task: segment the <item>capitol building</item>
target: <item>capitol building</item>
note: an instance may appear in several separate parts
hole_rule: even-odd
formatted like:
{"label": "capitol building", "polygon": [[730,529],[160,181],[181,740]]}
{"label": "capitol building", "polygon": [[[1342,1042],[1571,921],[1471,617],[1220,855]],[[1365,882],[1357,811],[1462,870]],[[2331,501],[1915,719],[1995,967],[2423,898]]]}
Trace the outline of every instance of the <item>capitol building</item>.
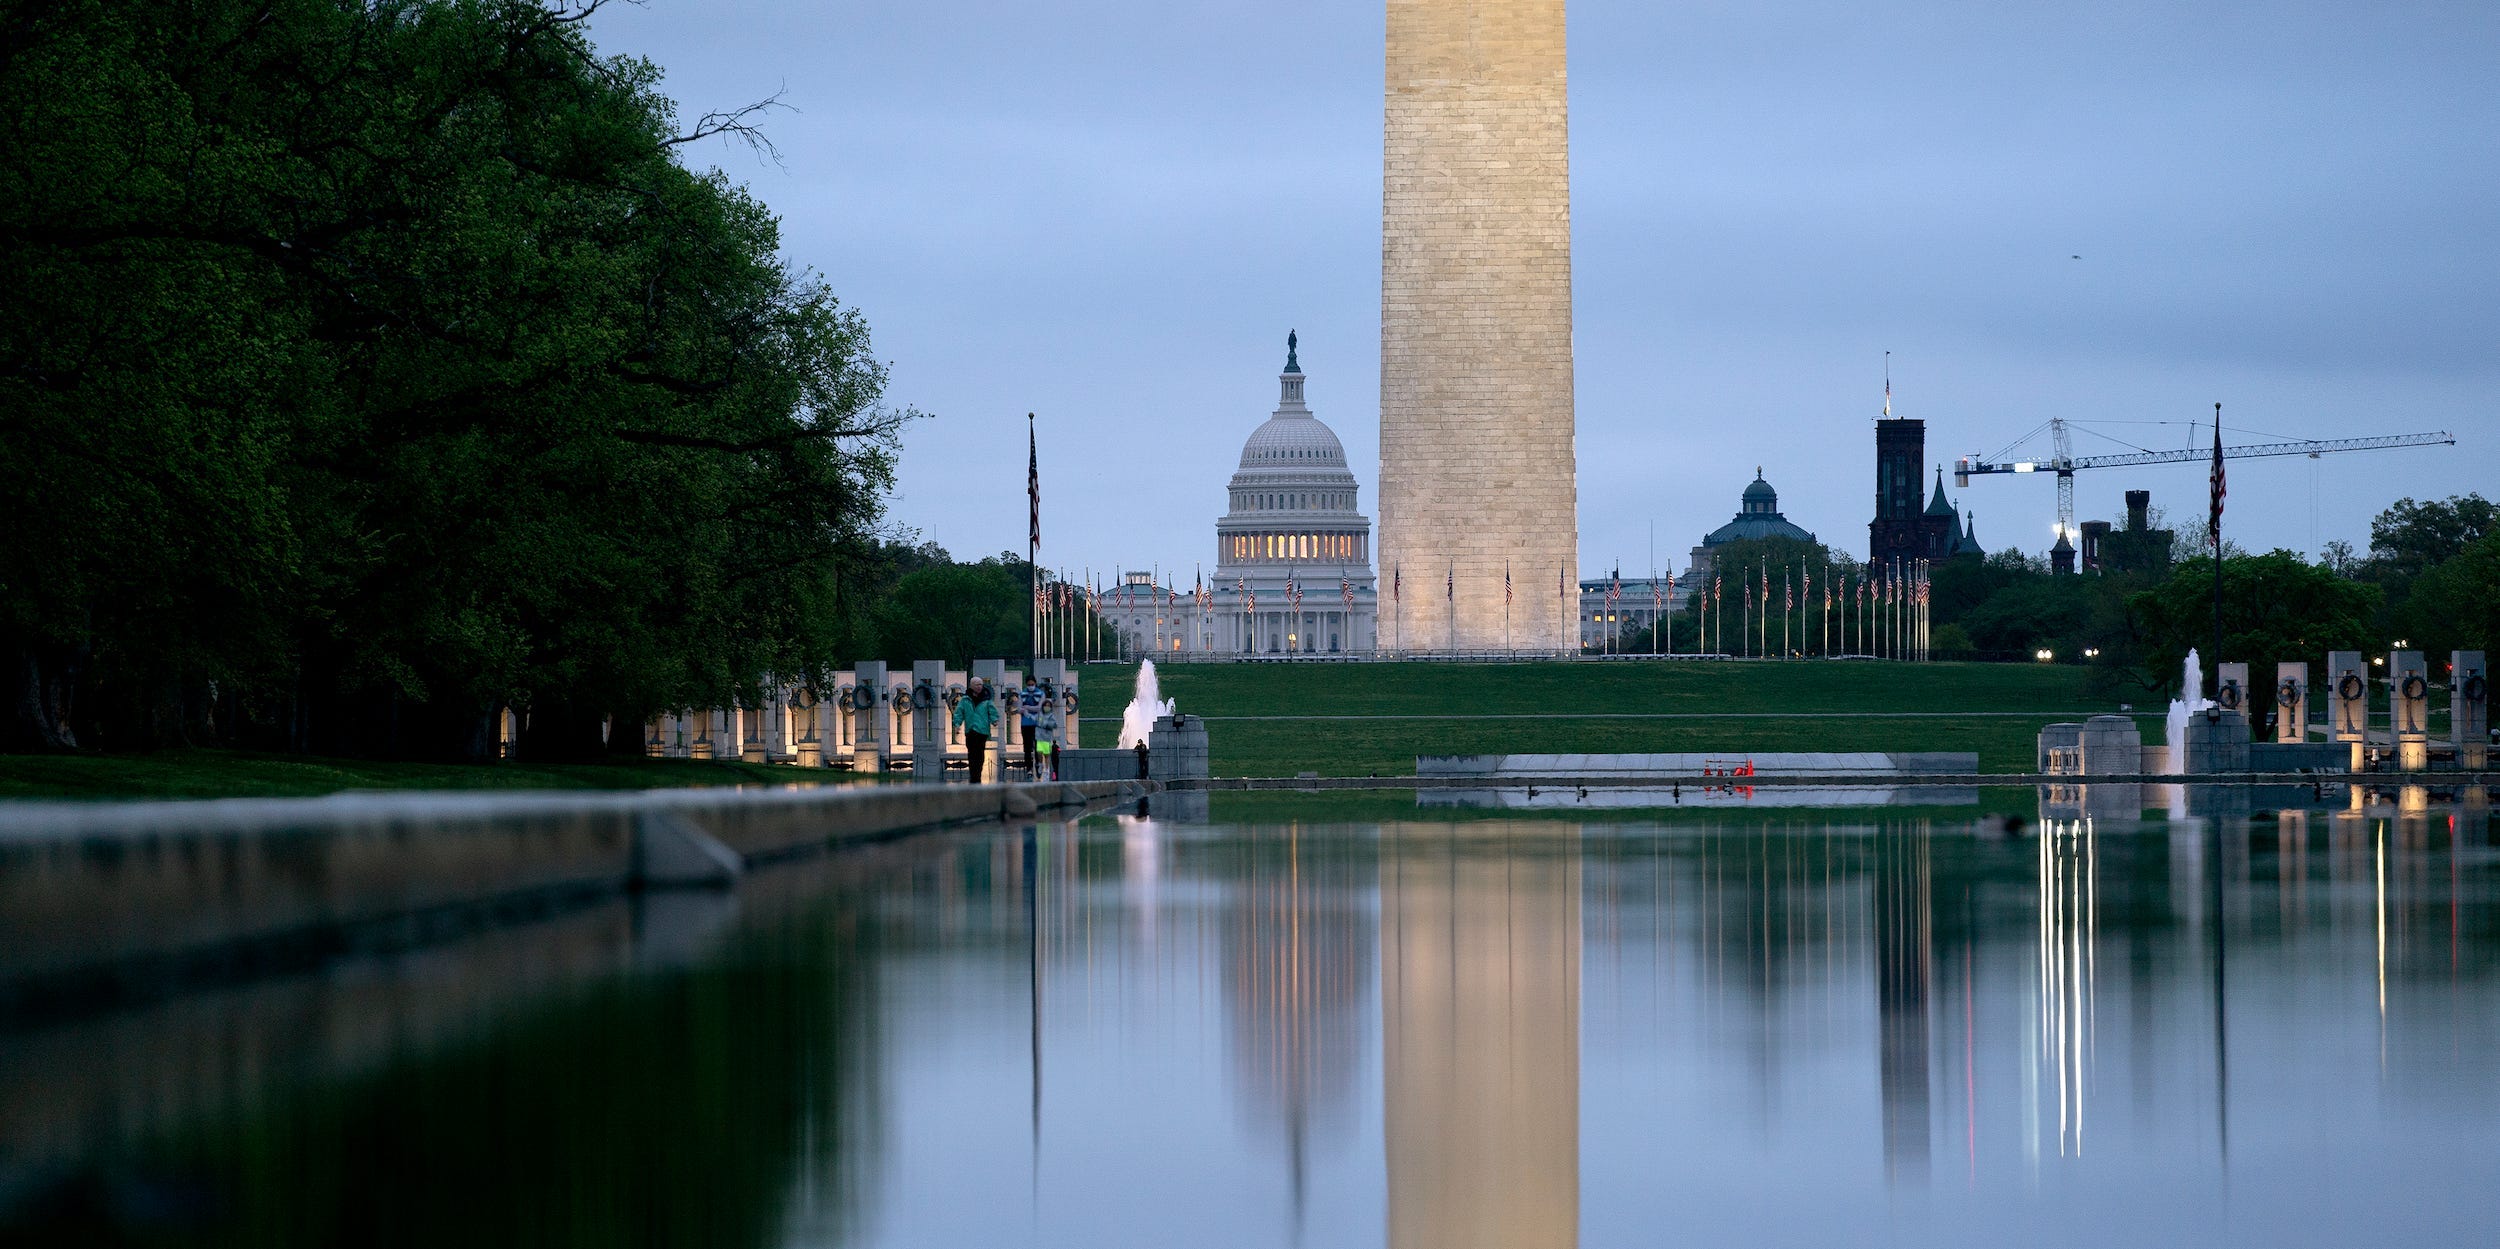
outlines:
{"label": "capitol building", "polygon": [[1378,612],[1370,519],[1360,511],[1359,488],[1337,435],[1307,408],[1296,336],[1289,335],[1278,408],[1248,437],[1228,486],[1228,507],[1217,523],[1214,575],[1202,586],[1158,585],[1152,573],[1129,572],[1100,600],[1100,616],[1119,633],[1126,654],[1367,654],[1376,648]]}

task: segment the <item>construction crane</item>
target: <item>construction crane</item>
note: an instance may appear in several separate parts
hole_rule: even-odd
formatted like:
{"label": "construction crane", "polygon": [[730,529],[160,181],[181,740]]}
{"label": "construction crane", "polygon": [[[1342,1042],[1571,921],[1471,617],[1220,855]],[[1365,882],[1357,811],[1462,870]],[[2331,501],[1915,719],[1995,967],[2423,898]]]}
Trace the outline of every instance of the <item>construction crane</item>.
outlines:
{"label": "construction crane", "polygon": [[[2147,450],[2081,457],[2073,456],[2068,422],[2058,417],[2047,421],[2054,457],[2039,461],[1993,461],[1967,456],[1958,458],[1955,465],[1956,487],[1967,488],[1972,475],[2055,473],[2058,487],[2058,534],[2071,542],[2079,536],[2074,517],[2073,476],[2078,470],[2207,460],[2212,454],[2210,446],[2159,451]],[[2325,453],[2456,444],[2452,432],[2433,432],[2331,440],[2308,440],[2225,446],[2221,452],[2226,459],[2300,455],[2314,458]]]}

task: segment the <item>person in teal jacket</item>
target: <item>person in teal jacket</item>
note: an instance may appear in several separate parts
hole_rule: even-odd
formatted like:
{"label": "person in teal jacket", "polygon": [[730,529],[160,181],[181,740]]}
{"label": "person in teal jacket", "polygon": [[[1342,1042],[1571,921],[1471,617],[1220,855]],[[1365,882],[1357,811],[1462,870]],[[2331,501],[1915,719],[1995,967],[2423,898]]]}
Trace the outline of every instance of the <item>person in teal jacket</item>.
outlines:
{"label": "person in teal jacket", "polygon": [[972,678],[964,698],[958,700],[953,711],[953,718],[956,725],[963,729],[969,763],[971,783],[981,783],[991,734],[996,727],[1001,712],[982,678]]}

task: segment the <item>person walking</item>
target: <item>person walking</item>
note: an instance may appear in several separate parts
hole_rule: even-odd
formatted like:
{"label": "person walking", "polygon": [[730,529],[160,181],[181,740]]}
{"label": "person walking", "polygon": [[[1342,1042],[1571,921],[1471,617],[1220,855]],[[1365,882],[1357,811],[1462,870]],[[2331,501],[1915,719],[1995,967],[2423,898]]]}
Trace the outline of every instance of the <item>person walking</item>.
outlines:
{"label": "person walking", "polygon": [[1019,701],[1019,724],[1025,773],[1028,779],[1039,779],[1036,770],[1036,724],[1046,700],[1037,684],[1023,687]]}
{"label": "person walking", "polygon": [[976,677],[970,681],[965,697],[957,701],[953,710],[954,723],[963,730],[969,765],[970,783],[981,784],[991,736],[1000,718],[1000,709],[992,698],[984,679]]}

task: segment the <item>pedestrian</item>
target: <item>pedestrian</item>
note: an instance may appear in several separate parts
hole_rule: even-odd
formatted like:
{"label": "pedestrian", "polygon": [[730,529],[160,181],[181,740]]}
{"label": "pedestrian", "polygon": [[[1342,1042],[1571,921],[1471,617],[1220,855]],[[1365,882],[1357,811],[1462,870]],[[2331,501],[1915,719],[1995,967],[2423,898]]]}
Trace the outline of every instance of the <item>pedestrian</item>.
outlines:
{"label": "pedestrian", "polygon": [[1000,717],[1000,710],[991,697],[984,678],[971,678],[965,697],[957,701],[953,711],[953,722],[963,730],[969,765],[970,783],[981,784],[991,735]]}
{"label": "pedestrian", "polygon": [[[1059,775],[1058,754],[1062,744],[1062,721],[1056,707],[1057,699],[1046,699],[1040,709],[1036,732],[1039,750],[1046,772],[1046,779],[1056,781]],[[1037,780],[1045,778],[1037,775]]]}
{"label": "pedestrian", "polygon": [[1045,701],[1039,686],[1027,685],[1022,691],[1019,700],[1019,724],[1025,773],[1028,779],[1036,779],[1036,725]]}

